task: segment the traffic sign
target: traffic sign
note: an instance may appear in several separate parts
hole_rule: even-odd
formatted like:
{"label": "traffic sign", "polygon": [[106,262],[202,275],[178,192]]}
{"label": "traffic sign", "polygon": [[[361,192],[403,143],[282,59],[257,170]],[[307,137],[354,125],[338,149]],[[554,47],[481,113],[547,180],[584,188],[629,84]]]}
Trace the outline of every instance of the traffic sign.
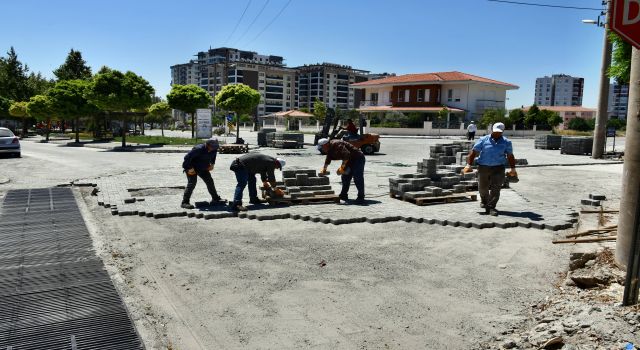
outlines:
{"label": "traffic sign", "polygon": [[230,115],[226,115],[228,116],[226,117],[227,121],[233,121],[233,116],[232,114],[228,114]]}
{"label": "traffic sign", "polygon": [[640,0],[611,0],[611,7],[609,13],[609,25],[610,29],[617,33],[626,41],[638,49],[640,49]]}

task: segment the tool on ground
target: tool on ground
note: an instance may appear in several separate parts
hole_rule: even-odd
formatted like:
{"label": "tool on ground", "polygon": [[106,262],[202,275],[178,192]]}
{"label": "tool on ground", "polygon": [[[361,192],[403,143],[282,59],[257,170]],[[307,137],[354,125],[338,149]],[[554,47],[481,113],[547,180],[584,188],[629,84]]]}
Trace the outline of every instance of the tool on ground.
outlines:
{"label": "tool on ground", "polygon": [[507,171],[505,175],[507,182],[511,183],[515,183],[519,182],[519,179],[516,171],[514,170],[508,172]]}

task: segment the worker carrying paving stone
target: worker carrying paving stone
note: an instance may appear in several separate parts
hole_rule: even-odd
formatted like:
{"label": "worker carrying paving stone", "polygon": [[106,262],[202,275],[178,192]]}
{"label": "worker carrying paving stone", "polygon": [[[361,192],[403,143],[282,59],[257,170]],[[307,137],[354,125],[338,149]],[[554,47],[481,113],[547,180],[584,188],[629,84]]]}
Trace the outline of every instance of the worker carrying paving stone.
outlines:
{"label": "worker carrying paving stone", "polygon": [[274,172],[276,168],[282,170],[286,163],[284,159],[273,157],[258,153],[250,153],[241,156],[231,163],[230,170],[234,171],[237,181],[237,185],[235,191],[233,200],[230,204],[231,209],[235,211],[245,211],[248,209],[242,205],[242,198],[244,189],[248,183],[249,189],[250,204],[259,204],[263,202],[257,196],[256,178],[256,174],[260,174],[263,185],[266,191],[272,191],[278,197],[282,197],[285,193],[280,189],[276,188],[276,180]]}
{"label": "worker carrying paving stone", "polygon": [[218,139],[214,137],[209,139],[203,144],[198,145],[192,148],[192,150],[185,155],[182,166],[187,177],[187,185],[184,192],[181,208],[190,209],[195,208],[190,203],[190,199],[197,182],[197,177],[199,177],[205,182],[208,191],[212,199],[210,204],[214,205],[222,201],[217,192],[210,172],[213,170],[219,146]]}
{"label": "worker carrying paving stone", "polygon": [[484,208],[486,213],[496,217],[498,213],[496,206],[500,196],[500,192],[505,180],[505,157],[509,164],[511,169],[508,175],[514,177],[518,176],[515,169],[516,162],[513,152],[512,142],[502,135],[505,127],[503,123],[495,123],[492,127],[492,133],[481,138],[474,145],[467,158],[467,164],[463,170],[463,173],[468,173],[472,171],[472,166],[475,158],[478,157],[477,161],[478,167],[478,186],[481,199],[481,207]]}
{"label": "worker carrying paving stone", "polygon": [[318,140],[318,148],[326,157],[325,163],[319,174],[323,175],[328,173],[327,168],[332,160],[342,160],[342,163],[336,173],[342,176],[342,189],[339,198],[344,201],[348,201],[348,193],[350,185],[352,178],[358,192],[356,204],[364,204],[364,176],[365,158],[364,154],[350,143],[337,139],[331,140],[325,138]]}

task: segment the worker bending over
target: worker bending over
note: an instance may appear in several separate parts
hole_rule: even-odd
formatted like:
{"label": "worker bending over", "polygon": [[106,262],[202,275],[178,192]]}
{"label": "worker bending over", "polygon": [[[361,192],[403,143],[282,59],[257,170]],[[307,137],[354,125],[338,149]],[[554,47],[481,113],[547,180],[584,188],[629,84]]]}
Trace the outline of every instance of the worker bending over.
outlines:
{"label": "worker bending over", "polygon": [[500,191],[505,181],[505,164],[507,160],[510,167],[509,176],[518,176],[515,169],[516,161],[513,153],[512,142],[502,135],[505,127],[503,123],[495,123],[492,128],[492,133],[481,138],[477,141],[468,156],[466,165],[463,172],[467,173],[472,171],[471,167],[476,156],[478,165],[478,182],[479,192],[481,199],[481,207],[485,208],[485,212],[493,216],[497,216],[498,212],[496,206],[500,196]]}
{"label": "worker bending over", "polygon": [[348,201],[348,193],[352,178],[358,191],[356,202],[358,204],[364,204],[364,178],[365,156],[361,151],[348,142],[336,139],[330,141],[325,138],[318,140],[318,148],[326,157],[325,163],[319,174],[327,174],[327,168],[332,160],[342,160],[342,164],[337,171],[337,174],[342,176],[342,190],[338,198],[344,201]]}
{"label": "worker bending over", "polygon": [[188,182],[185,189],[181,206],[182,208],[191,209],[195,208],[190,203],[190,198],[196,185],[199,176],[205,183],[212,199],[210,204],[213,205],[220,202],[221,199],[217,192],[210,172],[212,171],[215,164],[219,143],[216,137],[208,139],[204,144],[195,145],[191,151],[186,154],[182,165],[183,169],[186,174]]}
{"label": "worker bending over", "polygon": [[237,180],[237,184],[234,195],[233,201],[230,205],[231,209],[235,211],[246,211],[247,209],[242,204],[242,198],[244,189],[248,183],[249,189],[250,204],[259,204],[263,202],[258,198],[256,184],[256,174],[260,174],[265,190],[272,190],[277,197],[282,197],[285,193],[280,189],[276,188],[275,169],[282,169],[286,163],[284,159],[271,157],[260,153],[249,153],[239,157],[231,163],[230,170],[234,171]]}

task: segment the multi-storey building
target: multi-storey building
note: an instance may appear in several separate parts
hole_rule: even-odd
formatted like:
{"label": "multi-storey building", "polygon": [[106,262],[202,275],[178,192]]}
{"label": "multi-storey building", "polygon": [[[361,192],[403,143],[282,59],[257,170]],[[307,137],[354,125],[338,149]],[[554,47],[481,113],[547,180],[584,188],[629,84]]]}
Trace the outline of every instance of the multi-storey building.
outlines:
{"label": "multi-storey building", "polygon": [[357,108],[364,99],[364,95],[360,92],[356,92],[349,85],[369,80],[368,71],[355,69],[350,66],[327,63],[297,66],[297,93],[298,99],[297,108],[307,108],[312,112],[314,103],[317,100],[324,102],[327,107],[337,109],[345,110]]}
{"label": "multi-storey building", "polygon": [[541,106],[581,106],[582,102],[584,85],[584,79],[562,74],[542,77],[536,79],[534,104]]}
{"label": "multi-storey building", "polygon": [[615,118],[623,120],[626,120],[628,104],[629,90],[629,85],[625,84],[611,84],[609,89],[608,106],[608,114],[609,118]]}
{"label": "multi-storey building", "polygon": [[421,113],[426,115],[426,120],[431,118],[445,106],[460,120],[478,120],[486,109],[505,109],[506,91],[519,88],[515,85],[473,75],[454,71],[455,72],[444,72],[400,75],[353,84],[350,87],[363,91],[366,97],[358,111],[365,113],[379,113],[394,112]]}

